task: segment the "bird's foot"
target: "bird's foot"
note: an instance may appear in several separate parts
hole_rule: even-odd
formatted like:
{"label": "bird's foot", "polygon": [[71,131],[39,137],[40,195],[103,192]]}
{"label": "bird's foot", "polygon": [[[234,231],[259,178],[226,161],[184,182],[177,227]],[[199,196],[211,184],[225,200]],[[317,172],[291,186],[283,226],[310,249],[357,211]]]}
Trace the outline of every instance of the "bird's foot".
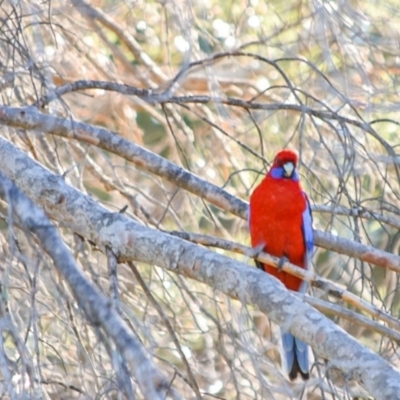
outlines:
{"label": "bird's foot", "polygon": [[281,272],[285,263],[290,261],[289,260],[285,255],[281,257],[278,262],[277,268],[279,272]]}
{"label": "bird's foot", "polygon": [[262,243],[253,248],[249,250],[247,255],[248,257],[256,259],[265,249],[265,244]]}

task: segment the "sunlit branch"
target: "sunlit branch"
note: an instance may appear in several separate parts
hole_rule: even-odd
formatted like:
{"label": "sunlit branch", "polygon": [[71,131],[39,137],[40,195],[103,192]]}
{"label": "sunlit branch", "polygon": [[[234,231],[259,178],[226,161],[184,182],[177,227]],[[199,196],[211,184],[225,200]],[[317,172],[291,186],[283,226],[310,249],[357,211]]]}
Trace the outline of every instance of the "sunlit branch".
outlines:
{"label": "sunlit branch", "polygon": [[[215,185],[142,147],[135,144],[105,129],[86,124],[41,113],[34,107],[17,108],[0,106],[0,122],[13,127],[36,130],[87,143],[112,152],[135,164],[139,167],[153,173],[206,200],[212,204],[243,219],[247,219],[247,212],[248,204]],[[315,243],[319,246],[347,255],[372,264],[400,272],[400,256],[324,232],[315,230]]]}

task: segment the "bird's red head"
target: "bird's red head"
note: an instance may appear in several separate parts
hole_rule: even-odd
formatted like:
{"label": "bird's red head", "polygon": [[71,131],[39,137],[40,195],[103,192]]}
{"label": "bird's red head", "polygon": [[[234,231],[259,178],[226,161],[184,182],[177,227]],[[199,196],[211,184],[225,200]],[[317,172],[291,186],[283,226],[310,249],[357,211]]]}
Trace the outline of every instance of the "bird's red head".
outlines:
{"label": "bird's red head", "polygon": [[280,151],[279,151],[275,157],[274,160],[272,168],[273,167],[282,167],[285,163],[290,162],[292,162],[295,168],[297,166],[298,158],[298,154],[296,151],[289,149],[284,149]]}

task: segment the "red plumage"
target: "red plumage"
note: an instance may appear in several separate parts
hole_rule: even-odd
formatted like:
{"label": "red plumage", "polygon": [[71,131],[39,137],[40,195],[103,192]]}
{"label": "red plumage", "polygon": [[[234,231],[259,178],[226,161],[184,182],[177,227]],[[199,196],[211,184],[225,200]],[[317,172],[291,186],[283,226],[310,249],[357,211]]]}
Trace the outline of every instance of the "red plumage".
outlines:
{"label": "red plumage", "polygon": [[[291,150],[282,150],[276,155],[273,165],[260,185],[255,189],[250,198],[249,224],[252,247],[260,247],[268,253],[280,258],[284,257],[297,266],[308,269],[308,258],[312,255],[313,243],[312,218],[307,198],[301,187],[298,174],[296,169],[298,158],[297,153]],[[290,333],[281,329],[282,336],[283,352],[282,356],[290,379],[294,379],[300,374],[303,379],[309,379],[308,346]],[[303,290],[307,287],[302,285],[302,280],[270,265],[257,262],[257,265],[283,282],[288,289],[295,291]]]}
{"label": "red plumage", "polygon": [[[307,205],[305,197],[299,182],[291,179],[274,179],[271,174],[271,169],[258,187],[253,192],[250,199],[250,217],[249,222],[252,247],[264,244],[266,252],[277,257],[285,257],[292,263],[306,269],[306,248],[302,225],[303,213]],[[302,280],[271,266],[264,264],[265,271],[275,276],[284,283],[287,288],[294,291],[299,291]],[[293,150],[282,150],[277,154],[272,168],[282,166],[285,162],[293,162],[296,167],[298,156]]]}

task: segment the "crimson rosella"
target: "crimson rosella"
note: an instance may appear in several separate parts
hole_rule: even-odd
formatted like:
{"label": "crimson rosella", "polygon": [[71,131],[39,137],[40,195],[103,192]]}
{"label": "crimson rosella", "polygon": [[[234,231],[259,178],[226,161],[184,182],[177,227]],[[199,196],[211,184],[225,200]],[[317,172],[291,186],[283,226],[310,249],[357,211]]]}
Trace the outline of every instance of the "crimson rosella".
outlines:
{"label": "crimson rosella", "polygon": [[[294,264],[307,269],[313,250],[313,235],[311,211],[307,197],[303,191],[299,182],[299,176],[296,168],[298,159],[297,153],[293,150],[283,149],[276,155],[272,167],[258,187],[256,187],[250,198],[249,226],[252,246]],[[281,330],[284,353],[284,359],[290,380],[295,379],[299,373],[304,380],[309,378],[308,346],[288,332]],[[307,284],[300,279],[267,264],[256,263],[258,267],[275,276],[290,290],[302,292],[307,291]]]}

